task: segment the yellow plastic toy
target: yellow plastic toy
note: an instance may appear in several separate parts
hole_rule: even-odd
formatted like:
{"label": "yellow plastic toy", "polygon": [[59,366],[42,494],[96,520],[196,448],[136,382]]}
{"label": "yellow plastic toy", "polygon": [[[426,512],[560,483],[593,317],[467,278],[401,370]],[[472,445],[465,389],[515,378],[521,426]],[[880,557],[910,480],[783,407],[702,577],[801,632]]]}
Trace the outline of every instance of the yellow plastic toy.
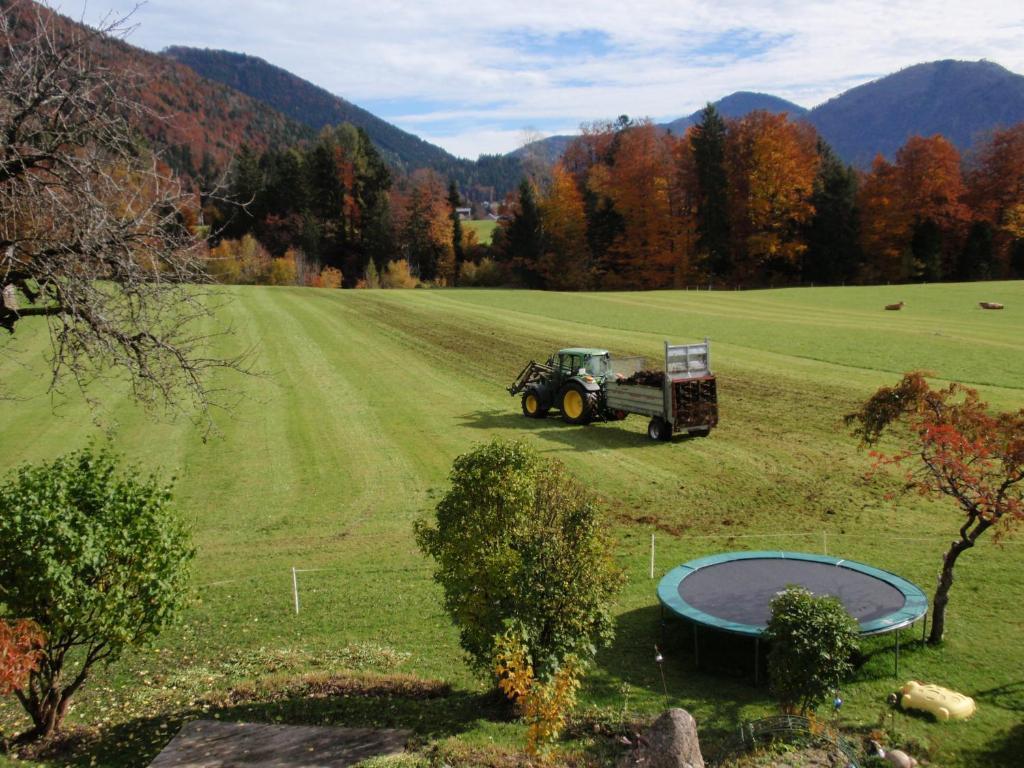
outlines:
{"label": "yellow plastic toy", "polygon": [[924,684],[917,681],[909,681],[902,688],[901,706],[905,709],[918,709],[930,712],[938,719],[943,721],[967,719],[975,713],[976,705],[972,698],[946,688],[932,684]]}

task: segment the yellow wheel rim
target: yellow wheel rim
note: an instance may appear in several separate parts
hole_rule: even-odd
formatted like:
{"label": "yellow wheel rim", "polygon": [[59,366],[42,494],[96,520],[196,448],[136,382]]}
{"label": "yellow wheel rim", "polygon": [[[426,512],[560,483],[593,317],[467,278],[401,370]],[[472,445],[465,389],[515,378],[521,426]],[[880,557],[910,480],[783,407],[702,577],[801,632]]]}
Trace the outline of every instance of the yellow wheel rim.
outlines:
{"label": "yellow wheel rim", "polygon": [[563,412],[570,418],[577,419],[583,415],[584,405],[583,399],[579,392],[573,389],[568,391],[565,395],[563,401]]}
{"label": "yellow wheel rim", "polygon": [[537,399],[535,395],[529,394],[526,399],[526,409],[528,413],[533,414],[537,412],[538,404]]}

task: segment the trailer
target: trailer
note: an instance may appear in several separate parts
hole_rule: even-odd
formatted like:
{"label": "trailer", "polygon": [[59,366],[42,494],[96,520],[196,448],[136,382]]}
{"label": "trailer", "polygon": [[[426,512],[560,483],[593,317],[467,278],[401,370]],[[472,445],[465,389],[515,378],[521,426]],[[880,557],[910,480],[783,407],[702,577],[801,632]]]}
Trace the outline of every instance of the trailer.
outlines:
{"label": "trailer", "polygon": [[611,360],[616,375],[610,378],[605,388],[605,404],[609,410],[649,417],[648,436],[655,440],[668,440],[677,432],[702,437],[707,436],[718,423],[717,390],[716,379],[711,369],[709,340],[705,339],[701,344],[673,345],[666,341],[664,369],[659,384],[650,382],[650,377],[644,378],[636,371],[626,376],[622,366],[637,367],[631,362],[636,359]]}

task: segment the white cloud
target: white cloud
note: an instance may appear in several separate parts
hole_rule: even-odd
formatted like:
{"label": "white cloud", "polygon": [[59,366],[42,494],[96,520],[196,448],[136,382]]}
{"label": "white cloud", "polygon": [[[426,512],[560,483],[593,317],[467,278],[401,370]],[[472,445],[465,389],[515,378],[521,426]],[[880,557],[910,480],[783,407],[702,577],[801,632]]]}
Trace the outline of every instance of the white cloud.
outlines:
{"label": "white cloud", "polygon": [[[404,115],[395,122],[409,130],[430,129],[426,137],[461,155],[514,149],[520,126],[538,122],[568,125],[623,114],[671,120],[735,90],[761,90],[811,106],[853,85],[918,62],[944,58],[989,59],[1016,71],[1024,71],[1024,18],[1018,2],[931,0],[855,0],[841,3],[670,0],[627,3],[615,2],[521,0],[513,5],[468,6],[461,2],[334,1],[288,2],[276,0],[150,0],[134,14],[139,26],[129,41],[155,51],[172,44],[230,49],[260,56],[356,103],[386,99],[439,106]],[[92,0],[84,16],[93,20],[108,9],[130,11],[135,0]],[[570,44],[560,52],[560,35],[590,36],[600,43],[592,52]],[[60,11],[82,17],[84,0],[63,0]],[[451,123],[445,131],[435,127],[445,118]]]}

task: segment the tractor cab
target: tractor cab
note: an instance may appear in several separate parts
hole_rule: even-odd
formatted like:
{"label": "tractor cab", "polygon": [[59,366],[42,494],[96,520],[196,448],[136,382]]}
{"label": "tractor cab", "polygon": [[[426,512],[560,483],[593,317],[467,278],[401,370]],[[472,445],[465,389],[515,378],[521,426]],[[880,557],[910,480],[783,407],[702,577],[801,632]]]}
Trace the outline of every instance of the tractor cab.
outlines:
{"label": "tractor cab", "polygon": [[601,383],[611,372],[611,362],[609,352],[603,349],[581,348],[568,348],[559,351],[553,356],[549,364],[556,366],[566,379],[578,376],[589,382],[596,381]]}

